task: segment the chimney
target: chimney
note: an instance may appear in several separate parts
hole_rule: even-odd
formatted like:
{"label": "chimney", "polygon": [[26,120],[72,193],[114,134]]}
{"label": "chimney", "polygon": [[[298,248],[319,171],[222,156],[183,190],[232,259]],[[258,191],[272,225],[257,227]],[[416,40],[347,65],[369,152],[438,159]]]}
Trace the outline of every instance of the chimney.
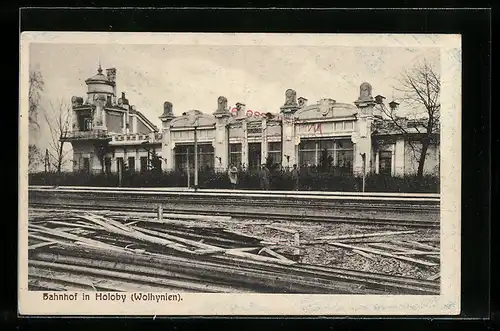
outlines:
{"label": "chimney", "polygon": [[125,92],[122,92],[122,96],[119,100],[119,105],[127,110],[129,110],[129,102],[126,98],[125,96]]}
{"label": "chimney", "polygon": [[309,100],[303,97],[299,97],[298,99],[298,103],[299,107],[303,107],[307,106],[307,101]]}
{"label": "chimney", "polygon": [[114,68],[108,68],[110,69],[106,69],[107,79],[113,83],[113,96],[111,102],[112,104],[116,104],[116,100],[117,96],[116,91],[116,69]]}
{"label": "chimney", "polygon": [[399,103],[395,101],[391,101],[389,104],[391,110],[394,111],[398,109]]}
{"label": "chimney", "polygon": [[114,68],[108,68],[110,69],[106,69],[107,76],[108,80],[110,80],[112,82],[116,82],[116,69]]}
{"label": "chimney", "polygon": [[242,103],[238,102],[236,103],[237,113],[237,118],[246,117],[246,105]]}
{"label": "chimney", "polygon": [[171,102],[167,101],[165,101],[163,105],[163,113],[161,117],[159,118],[169,118],[173,117],[173,105]]}
{"label": "chimney", "polygon": [[382,104],[384,103],[384,99],[386,99],[385,97],[381,95],[377,95],[376,97],[375,95],[375,102],[378,104]]}

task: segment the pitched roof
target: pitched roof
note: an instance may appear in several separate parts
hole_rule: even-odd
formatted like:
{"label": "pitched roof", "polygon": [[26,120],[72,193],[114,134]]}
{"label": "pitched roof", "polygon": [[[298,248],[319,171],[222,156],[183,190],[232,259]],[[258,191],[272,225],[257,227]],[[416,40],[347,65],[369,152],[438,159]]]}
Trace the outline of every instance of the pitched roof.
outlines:
{"label": "pitched roof", "polygon": [[151,127],[155,132],[159,131],[158,127],[151,122],[148,118],[139,111],[136,110],[135,112],[138,117],[147,125]]}

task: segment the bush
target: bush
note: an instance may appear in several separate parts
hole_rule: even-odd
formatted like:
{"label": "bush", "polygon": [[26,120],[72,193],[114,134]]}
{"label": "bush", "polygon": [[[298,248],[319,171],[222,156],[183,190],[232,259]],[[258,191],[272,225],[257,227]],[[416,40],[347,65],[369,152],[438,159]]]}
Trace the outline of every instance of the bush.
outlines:
{"label": "bush", "polygon": [[[365,192],[439,193],[440,180],[438,176],[432,175],[426,175],[420,178],[415,175],[409,175],[397,177],[371,174],[365,178]],[[362,178],[348,174],[336,169],[325,172],[319,167],[302,168],[299,185],[299,190],[318,191],[337,191],[358,192],[362,191]],[[51,173],[35,173],[29,174],[29,185],[66,186],[81,186],[114,187],[118,186],[118,174],[91,174],[82,172],[66,173]],[[131,172],[123,174],[122,187],[187,187],[187,172],[178,170],[157,173],[153,171],[141,173],[137,172]],[[226,172],[216,172],[210,169],[199,170],[198,179],[199,187],[207,189],[226,189],[231,187],[228,176]],[[294,190],[294,182],[289,171],[275,170],[270,173],[270,190]],[[238,189],[260,189],[260,179],[257,171],[246,171],[240,170],[238,174]],[[191,187],[194,182],[194,173],[190,172],[190,179]]]}

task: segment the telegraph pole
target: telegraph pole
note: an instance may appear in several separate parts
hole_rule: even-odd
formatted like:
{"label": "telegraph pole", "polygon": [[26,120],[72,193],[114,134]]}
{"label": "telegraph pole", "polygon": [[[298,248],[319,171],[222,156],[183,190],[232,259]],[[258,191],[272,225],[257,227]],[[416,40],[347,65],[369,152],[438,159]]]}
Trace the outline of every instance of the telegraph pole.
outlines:
{"label": "telegraph pole", "polygon": [[50,168],[49,153],[47,148],[46,151],[44,160],[44,164],[45,172],[51,171],[50,170]]}
{"label": "telegraph pole", "polygon": [[196,118],[194,128],[194,175],[194,186],[195,192],[198,188],[198,151],[197,132],[198,118]]}
{"label": "telegraph pole", "polygon": [[187,177],[187,187],[190,188],[190,177],[189,160],[189,146],[187,146],[186,151],[186,161]]}

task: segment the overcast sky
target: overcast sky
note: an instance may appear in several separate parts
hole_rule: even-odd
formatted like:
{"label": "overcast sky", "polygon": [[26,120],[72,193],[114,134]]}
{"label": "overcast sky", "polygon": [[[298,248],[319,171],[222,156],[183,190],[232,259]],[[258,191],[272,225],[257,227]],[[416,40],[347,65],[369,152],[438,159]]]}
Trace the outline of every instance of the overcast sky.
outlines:
{"label": "overcast sky", "polygon": [[155,124],[160,125],[158,117],[162,114],[164,101],[173,102],[175,116],[194,108],[206,113],[213,113],[217,106],[217,98],[221,95],[227,97],[229,105],[244,102],[248,109],[276,113],[285,101],[284,91],[289,88],[295,89],[298,97],[302,96],[308,99],[310,105],[322,98],[332,98],[339,102],[352,103],[359,95],[359,85],[366,80],[373,85],[373,96],[380,94],[385,96],[388,102],[397,95],[393,88],[400,73],[425,57],[439,69],[439,48],[312,46],[272,46],[168,45],[76,44],[35,43],[30,45],[30,66],[39,68],[45,80],[44,100],[54,102],[62,98],[69,101],[73,95],[85,97],[86,91],[85,80],[96,73],[99,61],[104,69],[113,67],[117,69],[117,93],[125,92],[131,104],[146,115]]}

